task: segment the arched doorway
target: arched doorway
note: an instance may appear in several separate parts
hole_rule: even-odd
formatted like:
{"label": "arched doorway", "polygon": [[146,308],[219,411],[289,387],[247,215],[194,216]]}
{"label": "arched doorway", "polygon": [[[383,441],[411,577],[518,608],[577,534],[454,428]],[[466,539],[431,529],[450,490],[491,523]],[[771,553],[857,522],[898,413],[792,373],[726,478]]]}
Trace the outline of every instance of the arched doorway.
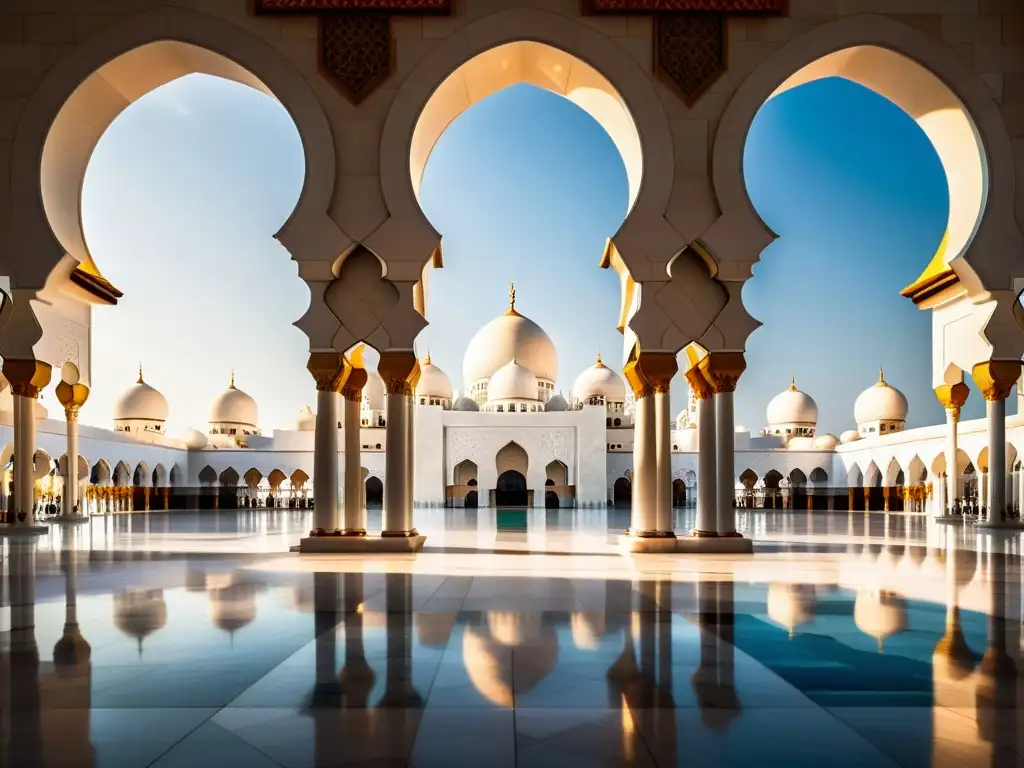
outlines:
{"label": "arched doorway", "polygon": [[687,488],[685,483],[681,478],[673,479],[672,486],[672,503],[673,507],[682,507],[686,506],[687,498]]}
{"label": "arched doorway", "polygon": [[384,489],[382,480],[378,477],[371,475],[365,480],[365,500],[367,506],[382,506],[384,499]]}
{"label": "arched doorway", "polygon": [[528,503],[528,499],[526,477],[519,471],[510,469],[503,472],[497,477],[497,486],[495,492],[495,505],[499,507],[525,507]]}
{"label": "arched doorway", "polygon": [[626,477],[618,477],[613,484],[613,503],[616,505],[629,505],[631,502],[631,483]]}
{"label": "arched doorway", "polygon": [[240,478],[239,474],[231,466],[220,473],[219,477],[218,492],[218,509],[238,509],[238,486]]}
{"label": "arched doorway", "polygon": [[468,508],[478,508],[479,503],[478,500],[478,490],[471,490],[465,495],[463,507]]}

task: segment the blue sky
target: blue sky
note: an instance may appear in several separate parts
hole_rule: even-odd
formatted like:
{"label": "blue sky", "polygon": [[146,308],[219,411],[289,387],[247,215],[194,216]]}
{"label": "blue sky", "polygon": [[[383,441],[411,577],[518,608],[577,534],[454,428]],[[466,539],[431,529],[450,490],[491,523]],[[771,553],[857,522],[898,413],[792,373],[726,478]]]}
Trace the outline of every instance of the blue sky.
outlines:
{"label": "blue sky", "polygon": [[[191,425],[204,429],[210,401],[226,386],[234,366],[238,385],[257,399],[263,429],[291,428],[301,407],[316,397],[305,363],[309,345],[293,324],[308,306],[309,295],[285,249],[272,238],[298,199],[304,171],[300,140],[290,118],[276,102],[243,86],[203,76],[190,76],[156,90],[128,108],[101,139],[87,172],[82,211],[88,242],[102,271],[126,294],[119,306],[94,312],[93,393],[81,417],[88,423],[108,426],[113,402],[143,362],[146,380],[169,397],[171,433]],[[910,118],[880,97],[844,80],[826,80],[785,93],[762,108],[748,138],[744,172],[755,207],[780,238],[766,250],[743,294],[750,312],[765,324],[748,342],[748,369],[737,392],[737,421],[754,430],[763,426],[765,404],[788,385],[791,370],[820,406],[820,430],[837,432],[852,426],[852,400],[886,368],[886,378],[910,397],[910,424],[935,423],[943,415],[929,388],[929,317],[897,294],[925,266],[941,239],[947,208],[946,183],[935,152]],[[417,344],[461,386],[462,353],[475,330],[506,308],[509,280],[517,282],[517,308],[547,329],[559,352],[559,387],[566,390],[601,348],[610,362],[621,359],[622,338],[615,329],[619,287],[613,273],[597,268],[605,238],[613,234],[626,214],[627,194],[623,164],[610,139],[592,119],[565,99],[529,86],[516,86],[494,95],[465,113],[443,134],[427,166],[421,194],[424,212],[444,237],[445,268],[432,275],[430,322]],[[685,384],[680,376],[673,393],[675,410],[685,404]],[[981,415],[980,397],[968,401],[967,417]]]}

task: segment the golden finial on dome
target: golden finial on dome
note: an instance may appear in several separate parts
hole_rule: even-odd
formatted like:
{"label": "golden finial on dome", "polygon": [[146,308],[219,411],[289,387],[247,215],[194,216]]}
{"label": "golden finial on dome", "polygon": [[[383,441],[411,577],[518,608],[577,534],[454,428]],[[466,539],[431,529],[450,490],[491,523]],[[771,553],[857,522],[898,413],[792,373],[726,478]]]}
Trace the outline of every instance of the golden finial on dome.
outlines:
{"label": "golden finial on dome", "polygon": [[508,316],[520,316],[515,307],[516,293],[514,281],[510,281],[509,286],[509,307],[505,314]]}
{"label": "golden finial on dome", "polygon": [[143,384],[143,369],[141,360],[139,364],[137,384]]}
{"label": "golden finial on dome", "polygon": [[876,386],[881,386],[886,385],[884,378],[884,373],[881,365],[879,368],[879,376],[877,381]]}
{"label": "golden finial on dome", "polygon": [[598,349],[596,359],[596,365],[600,366],[603,365],[602,357],[601,354],[600,349]]}
{"label": "golden finial on dome", "polygon": [[232,367],[230,380],[229,389],[236,389],[235,380],[235,371],[234,367]]}
{"label": "golden finial on dome", "polygon": [[426,355],[426,357],[424,363],[426,365],[430,365],[432,364],[431,359],[430,349],[428,348]]}
{"label": "golden finial on dome", "polygon": [[791,382],[789,387],[789,391],[797,391],[795,383],[795,367],[791,373]]}

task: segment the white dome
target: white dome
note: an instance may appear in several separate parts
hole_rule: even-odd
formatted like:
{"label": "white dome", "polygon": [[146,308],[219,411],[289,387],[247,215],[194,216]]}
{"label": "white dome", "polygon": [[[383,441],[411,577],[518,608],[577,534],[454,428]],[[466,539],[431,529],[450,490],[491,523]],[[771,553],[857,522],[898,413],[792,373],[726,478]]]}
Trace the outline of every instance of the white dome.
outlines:
{"label": "white dome", "polygon": [[809,450],[814,448],[814,439],[809,437],[801,436],[790,438],[785,446],[790,450]]}
{"label": "white dome", "polygon": [[479,411],[479,406],[475,401],[468,397],[462,396],[455,401],[453,405],[453,410],[458,411]]}
{"label": "white dome", "polygon": [[432,363],[429,354],[420,368],[420,378],[417,384],[415,394],[419,397],[432,397],[450,400],[452,396],[452,389],[450,379],[444,371]]}
{"label": "white dome", "polygon": [[385,407],[385,387],[382,377],[375,371],[371,370],[367,370],[367,381],[363,389],[363,397],[368,403],[370,411],[383,411]]}
{"label": "white dome", "polygon": [[561,393],[557,393],[548,399],[544,406],[544,410],[547,412],[559,412],[568,410],[568,403],[562,395]]}
{"label": "white dome", "polygon": [[297,420],[297,425],[296,427],[298,431],[311,431],[315,430],[315,413],[309,405],[305,405],[300,411]]}
{"label": "white dome", "polygon": [[855,429],[853,430],[847,430],[841,433],[839,437],[839,442],[842,444],[850,443],[861,439],[860,433]]}
{"label": "white dome", "polygon": [[814,442],[814,447],[825,450],[833,450],[840,442],[837,436],[827,433],[815,437]]}
{"label": "white dome", "polygon": [[880,369],[878,382],[861,393],[855,401],[854,410],[854,418],[858,424],[877,421],[905,421],[908,413],[908,403],[906,397],[897,389],[885,382],[883,374]]}
{"label": "white dome", "polygon": [[115,402],[113,410],[113,421],[128,420],[166,421],[168,414],[168,404],[165,397],[157,390],[144,382],[140,366],[138,381],[122,393]]}
{"label": "white dome", "polygon": [[193,428],[188,428],[182,435],[180,439],[183,444],[189,449],[194,450],[202,449],[208,445],[208,439],[205,434]]}
{"label": "white dome", "polygon": [[557,355],[552,341],[541,327],[514,309],[514,289],[510,308],[506,313],[494,319],[481,328],[474,336],[467,347],[463,363],[463,385],[470,386],[479,381],[489,379],[502,367],[514,359],[538,378],[553,381],[557,378]]}
{"label": "white dome", "polygon": [[621,376],[603,363],[599,354],[596,363],[582,372],[577,378],[573,386],[572,394],[575,399],[582,400],[595,397],[603,397],[606,402],[625,402],[625,385]]}
{"label": "white dome", "polygon": [[250,396],[235,386],[233,375],[229,388],[219,395],[214,401],[211,407],[209,419],[210,424],[239,424],[256,427],[258,422],[258,410],[255,400]]}
{"label": "white dome", "polygon": [[537,377],[528,369],[512,359],[494,373],[490,380],[488,387],[488,400],[492,401],[505,400],[538,400],[538,384]]}
{"label": "white dome", "polygon": [[771,425],[792,424],[817,424],[818,408],[813,398],[796,388],[794,380],[787,390],[775,396],[769,403],[767,407],[767,423]]}

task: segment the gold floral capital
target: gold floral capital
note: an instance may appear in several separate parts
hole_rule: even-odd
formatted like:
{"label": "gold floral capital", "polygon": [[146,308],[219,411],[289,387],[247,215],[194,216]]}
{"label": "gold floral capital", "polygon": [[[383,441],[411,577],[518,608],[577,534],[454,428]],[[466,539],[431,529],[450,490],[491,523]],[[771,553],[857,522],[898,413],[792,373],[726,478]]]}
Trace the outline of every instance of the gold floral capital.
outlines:
{"label": "gold floral capital", "polygon": [[707,400],[713,397],[714,391],[712,383],[705,377],[698,364],[692,367],[684,373],[686,379],[695,397],[699,400]]}
{"label": "gold floral capital", "polygon": [[392,351],[390,352],[382,352],[378,364],[378,372],[383,379],[387,394],[411,396],[420,376],[419,362],[413,351]]}
{"label": "gold floral capital", "polygon": [[316,390],[326,392],[339,392],[343,387],[352,369],[351,365],[342,354],[334,352],[315,352],[310,354],[307,366],[316,383]]}
{"label": "gold floral capital", "polygon": [[346,400],[359,402],[362,397],[362,391],[368,380],[368,375],[366,369],[359,367],[353,367],[340,392]]}
{"label": "gold floral capital", "polygon": [[742,352],[711,352],[702,359],[697,366],[702,376],[710,385],[713,393],[734,392],[740,377],[745,370],[746,365],[744,356]]}
{"label": "gold floral capital", "polygon": [[55,389],[58,400],[64,408],[67,421],[76,421],[80,408],[84,405],[88,398],[90,391],[86,385],[80,383],[71,385],[62,380],[57,385]]}
{"label": "gold floral capital", "polygon": [[994,360],[975,365],[972,370],[972,376],[986,401],[994,401],[1005,400],[1021,375],[1021,362],[1014,360]]}
{"label": "gold floral capital", "polygon": [[964,382],[958,382],[951,385],[942,385],[934,389],[935,396],[945,409],[953,413],[955,417],[959,417],[960,410],[967,400],[970,392],[969,388]]}
{"label": "gold floral capital", "polygon": [[35,399],[51,380],[52,367],[47,363],[35,360],[4,359],[2,368],[3,374],[10,384],[12,394]]}
{"label": "gold floral capital", "polygon": [[624,375],[630,385],[634,395],[638,400],[656,393],[668,393],[672,377],[677,373],[678,367],[675,355],[671,353],[651,352],[642,352],[630,358],[623,370]]}

